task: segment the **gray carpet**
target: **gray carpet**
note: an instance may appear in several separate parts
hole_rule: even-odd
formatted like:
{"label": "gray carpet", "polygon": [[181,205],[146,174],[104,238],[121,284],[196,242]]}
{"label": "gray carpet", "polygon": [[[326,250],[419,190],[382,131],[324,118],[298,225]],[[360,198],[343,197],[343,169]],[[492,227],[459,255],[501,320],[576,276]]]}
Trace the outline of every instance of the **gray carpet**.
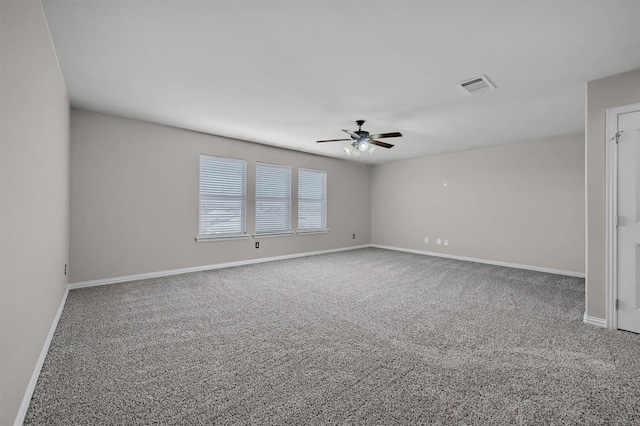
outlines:
{"label": "gray carpet", "polygon": [[584,288],[583,279],[377,249],[365,249],[340,253],[75,290],[70,292],[26,417],[26,424],[57,425],[146,424],[188,425],[205,424],[481,424],[640,424],[640,335],[610,331],[583,324]]}

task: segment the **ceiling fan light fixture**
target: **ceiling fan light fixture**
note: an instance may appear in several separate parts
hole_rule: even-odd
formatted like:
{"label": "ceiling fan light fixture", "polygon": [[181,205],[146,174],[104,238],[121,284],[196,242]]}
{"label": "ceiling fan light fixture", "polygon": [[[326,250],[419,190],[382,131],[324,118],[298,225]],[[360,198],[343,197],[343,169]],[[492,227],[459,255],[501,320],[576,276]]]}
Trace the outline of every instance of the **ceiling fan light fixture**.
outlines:
{"label": "ceiling fan light fixture", "polygon": [[357,120],[358,130],[356,131],[342,129],[346,133],[350,136],[350,139],[343,138],[335,139],[318,140],[317,143],[349,141],[349,145],[343,147],[343,151],[348,155],[358,156],[365,151],[371,154],[376,147],[391,148],[395,145],[380,141],[377,139],[400,137],[403,135],[399,132],[377,133],[372,135],[367,131],[361,130],[365,120]]}

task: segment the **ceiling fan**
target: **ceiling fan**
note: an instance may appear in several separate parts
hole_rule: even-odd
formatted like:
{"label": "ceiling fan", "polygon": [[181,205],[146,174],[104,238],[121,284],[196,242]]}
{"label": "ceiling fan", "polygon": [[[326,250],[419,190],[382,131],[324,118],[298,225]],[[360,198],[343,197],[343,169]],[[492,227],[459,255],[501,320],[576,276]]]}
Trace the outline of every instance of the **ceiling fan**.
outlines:
{"label": "ceiling fan", "polygon": [[320,140],[316,142],[319,143],[341,141],[352,141],[352,143],[344,148],[346,154],[365,152],[371,149],[373,144],[374,145],[386,148],[391,148],[395,145],[375,140],[380,138],[401,137],[402,133],[396,132],[385,133],[370,135],[368,131],[364,131],[360,128],[365,122],[365,120],[357,120],[356,123],[359,127],[358,131],[342,130],[351,136],[348,138],[340,139]]}

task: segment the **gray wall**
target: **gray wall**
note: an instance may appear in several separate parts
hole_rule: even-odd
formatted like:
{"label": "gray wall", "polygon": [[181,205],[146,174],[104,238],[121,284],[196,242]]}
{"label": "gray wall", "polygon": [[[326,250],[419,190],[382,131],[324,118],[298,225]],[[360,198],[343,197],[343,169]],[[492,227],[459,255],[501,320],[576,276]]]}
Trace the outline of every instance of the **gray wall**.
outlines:
{"label": "gray wall", "polygon": [[[372,215],[372,242],[376,244],[424,251],[580,273],[584,273],[585,220],[584,205],[584,134],[569,136],[398,162],[375,167],[373,171]],[[435,244],[437,238],[448,239],[449,246]],[[429,237],[429,244],[424,243],[424,237]],[[442,186],[446,179],[448,186]]]}
{"label": "gray wall", "polygon": [[64,266],[68,261],[69,207],[69,104],[40,3],[35,1],[2,1],[0,5],[0,36],[1,40],[0,69],[0,297],[0,424],[8,425],[13,423],[67,286]]}
{"label": "gray wall", "polygon": [[[71,283],[245,260],[369,244],[371,224],[370,217],[371,172],[368,166],[360,167],[355,163],[215,136],[154,124],[74,109],[71,113],[71,229],[70,239]],[[328,234],[299,235],[284,237],[260,238],[260,249],[254,249],[255,239],[198,243],[194,242],[198,229],[198,207],[199,157],[201,153],[248,160],[248,187],[247,232],[252,235],[254,227],[254,208],[255,162],[259,161],[293,166],[293,183],[297,182],[297,167],[326,170],[328,174]],[[297,222],[296,209],[291,213],[294,229]],[[292,197],[297,198],[297,185],[293,184]]]}
{"label": "gray wall", "polygon": [[605,319],[606,313],[606,184],[606,109],[621,106],[640,103],[640,70],[633,71],[593,81],[587,82],[586,135],[586,187],[587,223],[586,229],[587,239],[587,252],[586,267],[587,271],[586,290],[586,314],[593,317]]}

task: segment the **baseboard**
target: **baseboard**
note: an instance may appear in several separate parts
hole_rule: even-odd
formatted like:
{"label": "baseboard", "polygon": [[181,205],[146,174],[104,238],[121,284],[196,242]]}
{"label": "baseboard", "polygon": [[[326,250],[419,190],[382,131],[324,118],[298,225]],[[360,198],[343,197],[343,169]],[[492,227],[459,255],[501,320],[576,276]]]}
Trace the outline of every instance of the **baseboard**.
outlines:
{"label": "baseboard", "polygon": [[578,272],[554,269],[506,262],[497,261],[461,256],[440,253],[417,250],[374,244],[370,244],[371,247],[386,249],[390,250],[407,252],[417,254],[446,258],[473,262],[493,265],[514,268],[534,271],[555,274],[581,278],[585,278],[585,274]]}
{"label": "baseboard", "polygon": [[261,258],[232,262],[177,269],[153,272],[124,276],[80,282],[69,284],[69,289],[74,289],[111,284],[153,278],[210,270],[261,263],[290,259],[332,253],[371,247],[370,245],[355,246],[311,252],[298,253],[294,254]]}
{"label": "baseboard", "polygon": [[603,328],[606,328],[606,319],[595,317],[590,316],[585,313],[583,317],[583,321],[584,323]]}
{"label": "baseboard", "polygon": [[51,325],[50,329],[31,377],[18,412],[14,422],[14,426],[19,426],[23,425],[25,417],[39,377],[43,366],[51,343],[66,302],[69,290],[69,286],[67,286],[56,314]]}

